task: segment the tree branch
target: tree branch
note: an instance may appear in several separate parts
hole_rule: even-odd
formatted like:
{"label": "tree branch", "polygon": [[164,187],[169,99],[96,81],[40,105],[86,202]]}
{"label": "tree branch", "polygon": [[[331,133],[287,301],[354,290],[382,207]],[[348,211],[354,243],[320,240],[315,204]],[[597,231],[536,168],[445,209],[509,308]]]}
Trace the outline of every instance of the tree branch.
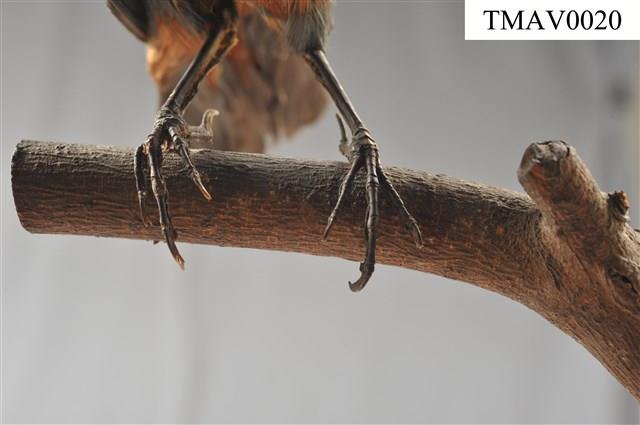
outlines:
{"label": "tree branch", "polygon": [[[422,228],[426,246],[417,249],[398,221],[389,199],[381,199],[378,262],[427,272],[470,283],[501,294],[533,309],[586,347],[640,401],[640,234],[627,225],[628,202],[623,192],[603,194],[574,150],[561,141],[532,144],[525,153],[517,177],[532,199],[521,194],[442,176],[390,167],[387,172]],[[206,183],[215,200],[205,201],[172,155],[166,156],[164,168],[170,193],[170,206],[180,241],[185,242],[289,251],[359,260],[363,254],[362,226],[365,202],[362,192],[352,192],[328,242],[320,242],[324,225],[337,195],[339,182],[348,165],[344,163],[275,158],[270,156],[201,150],[192,155],[197,166],[210,180]],[[15,204],[22,225],[30,232],[103,236],[154,240],[161,235],[156,223],[145,229],[139,220],[132,168],[132,149],[25,141],[17,145],[12,164],[12,179]],[[148,210],[155,215],[154,204],[149,200]]]}

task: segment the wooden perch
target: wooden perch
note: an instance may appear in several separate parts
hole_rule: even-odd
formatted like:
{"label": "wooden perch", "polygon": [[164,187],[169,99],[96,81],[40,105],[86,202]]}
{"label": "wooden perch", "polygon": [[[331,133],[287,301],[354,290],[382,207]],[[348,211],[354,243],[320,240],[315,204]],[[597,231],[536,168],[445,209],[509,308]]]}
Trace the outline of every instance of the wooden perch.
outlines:
{"label": "wooden perch", "polygon": [[[532,308],[588,349],[640,401],[640,235],[627,224],[628,201],[623,192],[603,194],[573,148],[562,142],[533,143],[525,153],[517,175],[529,196],[442,176],[390,167],[389,174],[424,233],[425,246],[418,250],[400,224],[388,199],[381,199],[378,262],[418,270],[470,283],[501,294]],[[320,242],[324,225],[337,196],[339,179],[347,171],[347,163],[275,158],[270,156],[201,150],[192,155],[197,166],[209,179],[207,185],[214,198],[212,202],[205,201],[172,155],[167,155],[165,167],[170,195],[170,207],[181,242],[292,251],[359,261],[363,254],[362,226],[365,201],[359,190],[348,194],[355,202],[347,202],[328,242]],[[153,240],[161,237],[157,223],[148,229],[142,226],[138,213],[132,166],[133,149],[24,141],[17,146],[12,163],[12,180],[15,203],[21,223],[30,232],[104,236]],[[148,210],[155,213],[154,205],[149,201]]]}

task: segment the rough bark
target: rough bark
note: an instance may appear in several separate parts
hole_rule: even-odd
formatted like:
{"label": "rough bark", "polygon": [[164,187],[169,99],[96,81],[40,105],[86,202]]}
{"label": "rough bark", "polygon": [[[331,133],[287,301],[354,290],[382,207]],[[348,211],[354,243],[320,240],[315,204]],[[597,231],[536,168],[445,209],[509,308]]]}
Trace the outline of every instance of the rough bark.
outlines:
{"label": "rough bark", "polygon": [[[421,226],[426,244],[421,250],[415,247],[410,236],[402,229],[388,198],[381,199],[378,262],[423,271],[474,284],[508,297],[531,308],[586,347],[640,401],[640,234],[627,224],[628,202],[623,192],[602,193],[574,149],[560,141],[532,144],[526,151],[518,172],[519,180],[531,198],[521,194],[443,176],[389,167],[389,175]],[[201,150],[193,153],[195,163],[210,180],[206,183],[215,200],[207,203],[181,169],[178,160],[169,154],[165,161],[171,211],[182,242],[290,251],[360,260],[363,254],[362,226],[365,202],[362,192],[354,189],[327,243],[319,240],[337,194],[340,178],[346,171],[346,163],[275,158],[270,156]],[[160,236],[156,221],[153,227],[143,228],[138,215],[132,167],[132,149],[23,141],[17,146],[12,163],[12,179],[15,204],[22,225],[30,232],[103,236],[154,240]],[[155,215],[154,204],[149,200],[148,211]]]}

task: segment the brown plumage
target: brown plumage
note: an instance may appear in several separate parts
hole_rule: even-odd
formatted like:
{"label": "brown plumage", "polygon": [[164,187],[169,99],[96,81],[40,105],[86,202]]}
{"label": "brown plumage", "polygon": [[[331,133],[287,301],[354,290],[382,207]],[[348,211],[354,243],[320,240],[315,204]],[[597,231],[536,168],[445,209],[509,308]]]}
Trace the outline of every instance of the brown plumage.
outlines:
{"label": "brown plumage", "polygon": [[[214,137],[209,146],[194,146],[246,152],[264,152],[267,140],[277,141],[284,136],[290,137],[300,128],[316,120],[326,107],[326,94],[313,72],[289,46],[279,23],[256,4],[242,2],[238,27],[238,41],[221,64],[210,71],[184,115],[189,124],[198,124],[206,109],[213,108],[222,112],[214,122]],[[166,5],[158,5],[159,2],[134,0],[128,2],[111,0],[107,2],[116,16],[140,39],[147,44],[146,58],[148,71],[158,88],[161,104],[168,97],[204,42],[203,33],[184,23],[184,18],[176,15],[176,10],[165,0]],[[282,15],[283,1],[277,1],[275,11]],[[135,13],[137,18],[133,20],[127,16]],[[133,4],[128,8],[124,8],[123,3]]]}
{"label": "brown plumage", "polygon": [[315,120],[325,106],[325,92],[330,95],[351,132],[352,142],[348,142],[342,120],[338,117],[343,136],[339,148],[351,163],[325,231],[327,236],[355,174],[361,169],[367,174],[365,190],[367,205],[365,224],[366,254],[360,266],[361,276],[349,287],[356,292],[363,289],[374,271],[379,186],[388,192],[408,230],[413,234],[417,245],[421,245],[420,230],[380,165],[377,145],[354,108],[332,69],[325,54],[325,40],[331,27],[331,2],[327,0],[107,0],[107,4],[118,19],[137,37],[147,44],[147,62],[149,71],[159,88],[163,102],[148,140],[136,149],[134,167],[142,222],[148,223],[144,208],[149,179],[158,208],[160,226],[171,253],[181,267],[184,263],[176,245],[177,233],[172,225],[166,187],[161,168],[164,152],[174,152],[180,155],[193,182],[208,200],[213,199],[191,159],[186,139],[190,132],[188,123],[197,123],[206,109],[215,108],[221,112],[212,137],[205,144],[214,148],[241,151],[260,152],[264,150],[266,136],[292,135],[300,127]]}

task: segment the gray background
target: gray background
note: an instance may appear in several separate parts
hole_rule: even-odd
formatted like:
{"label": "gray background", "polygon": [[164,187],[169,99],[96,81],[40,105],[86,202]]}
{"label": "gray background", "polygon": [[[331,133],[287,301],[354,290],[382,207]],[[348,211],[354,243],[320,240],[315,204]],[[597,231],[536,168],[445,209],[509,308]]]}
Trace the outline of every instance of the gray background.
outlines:
{"label": "gray background", "polygon": [[[500,422],[638,422],[638,405],[586,350],[531,311],[507,299],[468,285],[398,268],[380,266],[369,288],[357,297],[349,292],[345,282],[357,275],[357,264],[341,260],[254,250],[181,245],[188,269],[181,273],[169,257],[165,246],[133,241],[27,234],[17,220],[10,190],[9,163],[15,143],[22,138],[134,146],[149,132],[156,107],[156,92],[144,69],[144,47],[123,29],[100,1],[2,2],[2,419],[6,422]],[[338,73],[380,144],[385,163],[446,174],[518,190],[515,171],[525,147],[532,141],[561,137],[577,147],[604,190],[624,189],[630,193],[637,226],[639,197],[637,96],[614,96],[638,89],[638,42],[464,42],[463,2],[339,2],[329,52]],[[298,134],[292,142],[272,147],[272,154],[337,160],[337,128],[330,112],[319,123]]]}

